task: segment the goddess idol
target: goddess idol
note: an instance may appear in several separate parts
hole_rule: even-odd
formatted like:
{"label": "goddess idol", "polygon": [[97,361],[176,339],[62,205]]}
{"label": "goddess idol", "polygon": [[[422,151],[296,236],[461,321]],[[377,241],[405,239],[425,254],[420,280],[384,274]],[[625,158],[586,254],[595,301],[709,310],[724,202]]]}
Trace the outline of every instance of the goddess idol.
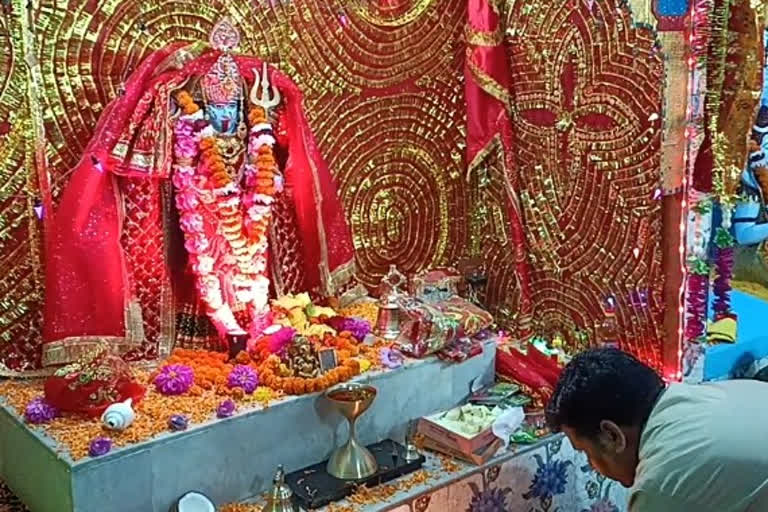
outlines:
{"label": "goddess idol", "polygon": [[240,34],[226,19],[214,27],[208,44],[175,44],[151,54],[130,77],[118,98],[104,110],[92,139],[61,198],[46,249],[46,290],[43,365],[70,363],[104,340],[129,359],[151,359],[166,356],[174,344],[194,348],[222,349],[233,339],[259,335],[269,324],[269,296],[308,290],[324,297],[334,294],[350,280],[354,264],[351,238],[333,180],[318,151],[304,115],[300,90],[289,78],[258,59],[236,54]]}

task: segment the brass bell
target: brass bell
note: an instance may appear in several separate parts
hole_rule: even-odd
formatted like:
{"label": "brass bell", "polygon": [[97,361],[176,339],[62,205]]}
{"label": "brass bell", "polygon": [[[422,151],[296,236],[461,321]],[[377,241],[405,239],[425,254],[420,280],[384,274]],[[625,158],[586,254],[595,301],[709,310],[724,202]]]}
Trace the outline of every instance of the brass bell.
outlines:
{"label": "brass bell", "polygon": [[302,510],[293,502],[293,493],[289,487],[285,484],[285,474],[282,465],[278,467],[273,483],[273,487],[268,496],[265,505],[262,509],[262,512],[299,512]]}

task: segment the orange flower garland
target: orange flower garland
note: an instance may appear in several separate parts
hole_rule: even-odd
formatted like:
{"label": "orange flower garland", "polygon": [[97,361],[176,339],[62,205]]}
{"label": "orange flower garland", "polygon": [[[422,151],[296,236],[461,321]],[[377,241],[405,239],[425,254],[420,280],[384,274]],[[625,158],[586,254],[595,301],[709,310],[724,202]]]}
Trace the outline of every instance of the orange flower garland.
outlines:
{"label": "orange flower garland", "polygon": [[203,161],[211,175],[211,178],[216,188],[222,188],[229,184],[232,180],[227,171],[225,162],[219,151],[218,146],[214,137],[207,137],[200,140],[200,147]]}
{"label": "orange flower garland", "polygon": [[279,357],[272,355],[260,366],[259,375],[262,383],[270,388],[283,391],[287,394],[299,395],[322,391],[341,382],[347,381],[360,373],[360,366],[357,360],[351,359],[344,360],[341,365],[327,372],[322,376],[311,379],[307,379],[296,377],[281,377],[279,374],[281,361]]}
{"label": "orange flower garland", "polygon": [[[256,162],[257,172],[255,178],[255,189],[257,193],[269,196],[274,196],[277,191],[275,185],[274,179],[276,175],[277,164],[275,159],[272,147],[267,144],[260,146]],[[249,113],[249,120],[252,126],[256,126],[269,123],[264,109],[260,107],[252,107]]]}
{"label": "orange flower garland", "polygon": [[176,99],[179,106],[181,108],[185,115],[192,115],[199,111],[200,108],[195,102],[191,95],[186,91],[181,90],[176,96]]}
{"label": "orange flower garland", "polygon": [[361,373],[360,363],[354,358],[361,353],[361,348],[350,334],[343,333],[338,336],[326,335],[322,343],[315,337],[309,339],[317,347],[331,347],[336,349],[340,363],[337,367],[316,378],[308,379],[291,376],[285,365],[277,355],[268,353],[266,340],[261,340],[261,349],[250,354],[243,352],[237,355],[233,362],[229,362],[227,354],[201,350],[175,349],[165,364],[179,364],[189,366],[195,374],[195,383],[189,394],[202,394],[204,390],[215,389],[218,394],[237,397],[241,390],[237,388],[231,389],[227,387],[228,377],[236,364],[249,366],[257,370],[261,385],[289,394],[298,395],[322,391],[339,383],[347,381]]}
{"label": "orange flower garland", "polygon": [[[277,173],[277,166],[272,147],[268,144],[262,144],[258,149],[256,156],[250,161],[257,171],[247,176],[247,185],[257,194],[273,198],[277,192],[275,184],[275,177]],[[257,241],[267,233],[270,216],[268,213],[260,220],[253,219],[247,224],[248,236],[251,241]],[[262,107],[254,106],[249,110],[249,121],[252,128],[268,124],[266,113]]]}
{"label": "orange flower garland", "polygon": [[227,362],[228,357],[226,353],[197,350],[175,349],[166,363],[167,365],[178,364],[189,366],[193,370],[195,377],[195,384],[190,391],[191,394],[202,394],[200,390],[216,389],[217,393],[230,396],[234,391],[227,387],[227,378],[235,366]]}

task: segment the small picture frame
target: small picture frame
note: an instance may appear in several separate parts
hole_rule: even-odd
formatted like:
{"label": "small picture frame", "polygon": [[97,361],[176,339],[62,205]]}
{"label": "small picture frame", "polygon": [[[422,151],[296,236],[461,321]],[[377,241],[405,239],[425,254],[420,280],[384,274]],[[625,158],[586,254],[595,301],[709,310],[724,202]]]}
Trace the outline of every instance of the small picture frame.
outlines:
{"label": "small picture frame", "polygon": [[318,351],[318,355],[320,367],[322,373],[326,373],[331,370],[337,367],[338,364],[336,350],[332,348],[326,348]]}

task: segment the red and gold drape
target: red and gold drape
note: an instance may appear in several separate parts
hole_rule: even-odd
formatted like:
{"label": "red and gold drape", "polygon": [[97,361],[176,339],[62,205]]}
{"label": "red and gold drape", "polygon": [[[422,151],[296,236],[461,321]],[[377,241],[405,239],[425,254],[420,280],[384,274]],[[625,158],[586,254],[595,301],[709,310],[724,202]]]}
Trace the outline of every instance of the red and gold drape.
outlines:
{"label": "red and gold drape", "polygon": [[[490,267],[491,287],[504,286],[503,291],[489,294],[495,298],[511,297],[519,318],[532,319],[533,332],[551,337],[562,336],[574,349],[613,337],[623,347],[656,366],[661,366],[663,287],[664,278],[661,260],[661,205],[659,201],[663,78],[662,62],[651,31],[634,25],[628,8],[613,0],[540,2],[535,5],[484,0],[469,0],[466,67],[467,143],[470,178],[478,180],[481,190],[502,189],[507,211],[507,238],[485,236],[480,243]],[[497,275],[501,260],[507,273],[514,273],[516,280],[506,282]],[[615,327],[608,325],[615,314]]]}

